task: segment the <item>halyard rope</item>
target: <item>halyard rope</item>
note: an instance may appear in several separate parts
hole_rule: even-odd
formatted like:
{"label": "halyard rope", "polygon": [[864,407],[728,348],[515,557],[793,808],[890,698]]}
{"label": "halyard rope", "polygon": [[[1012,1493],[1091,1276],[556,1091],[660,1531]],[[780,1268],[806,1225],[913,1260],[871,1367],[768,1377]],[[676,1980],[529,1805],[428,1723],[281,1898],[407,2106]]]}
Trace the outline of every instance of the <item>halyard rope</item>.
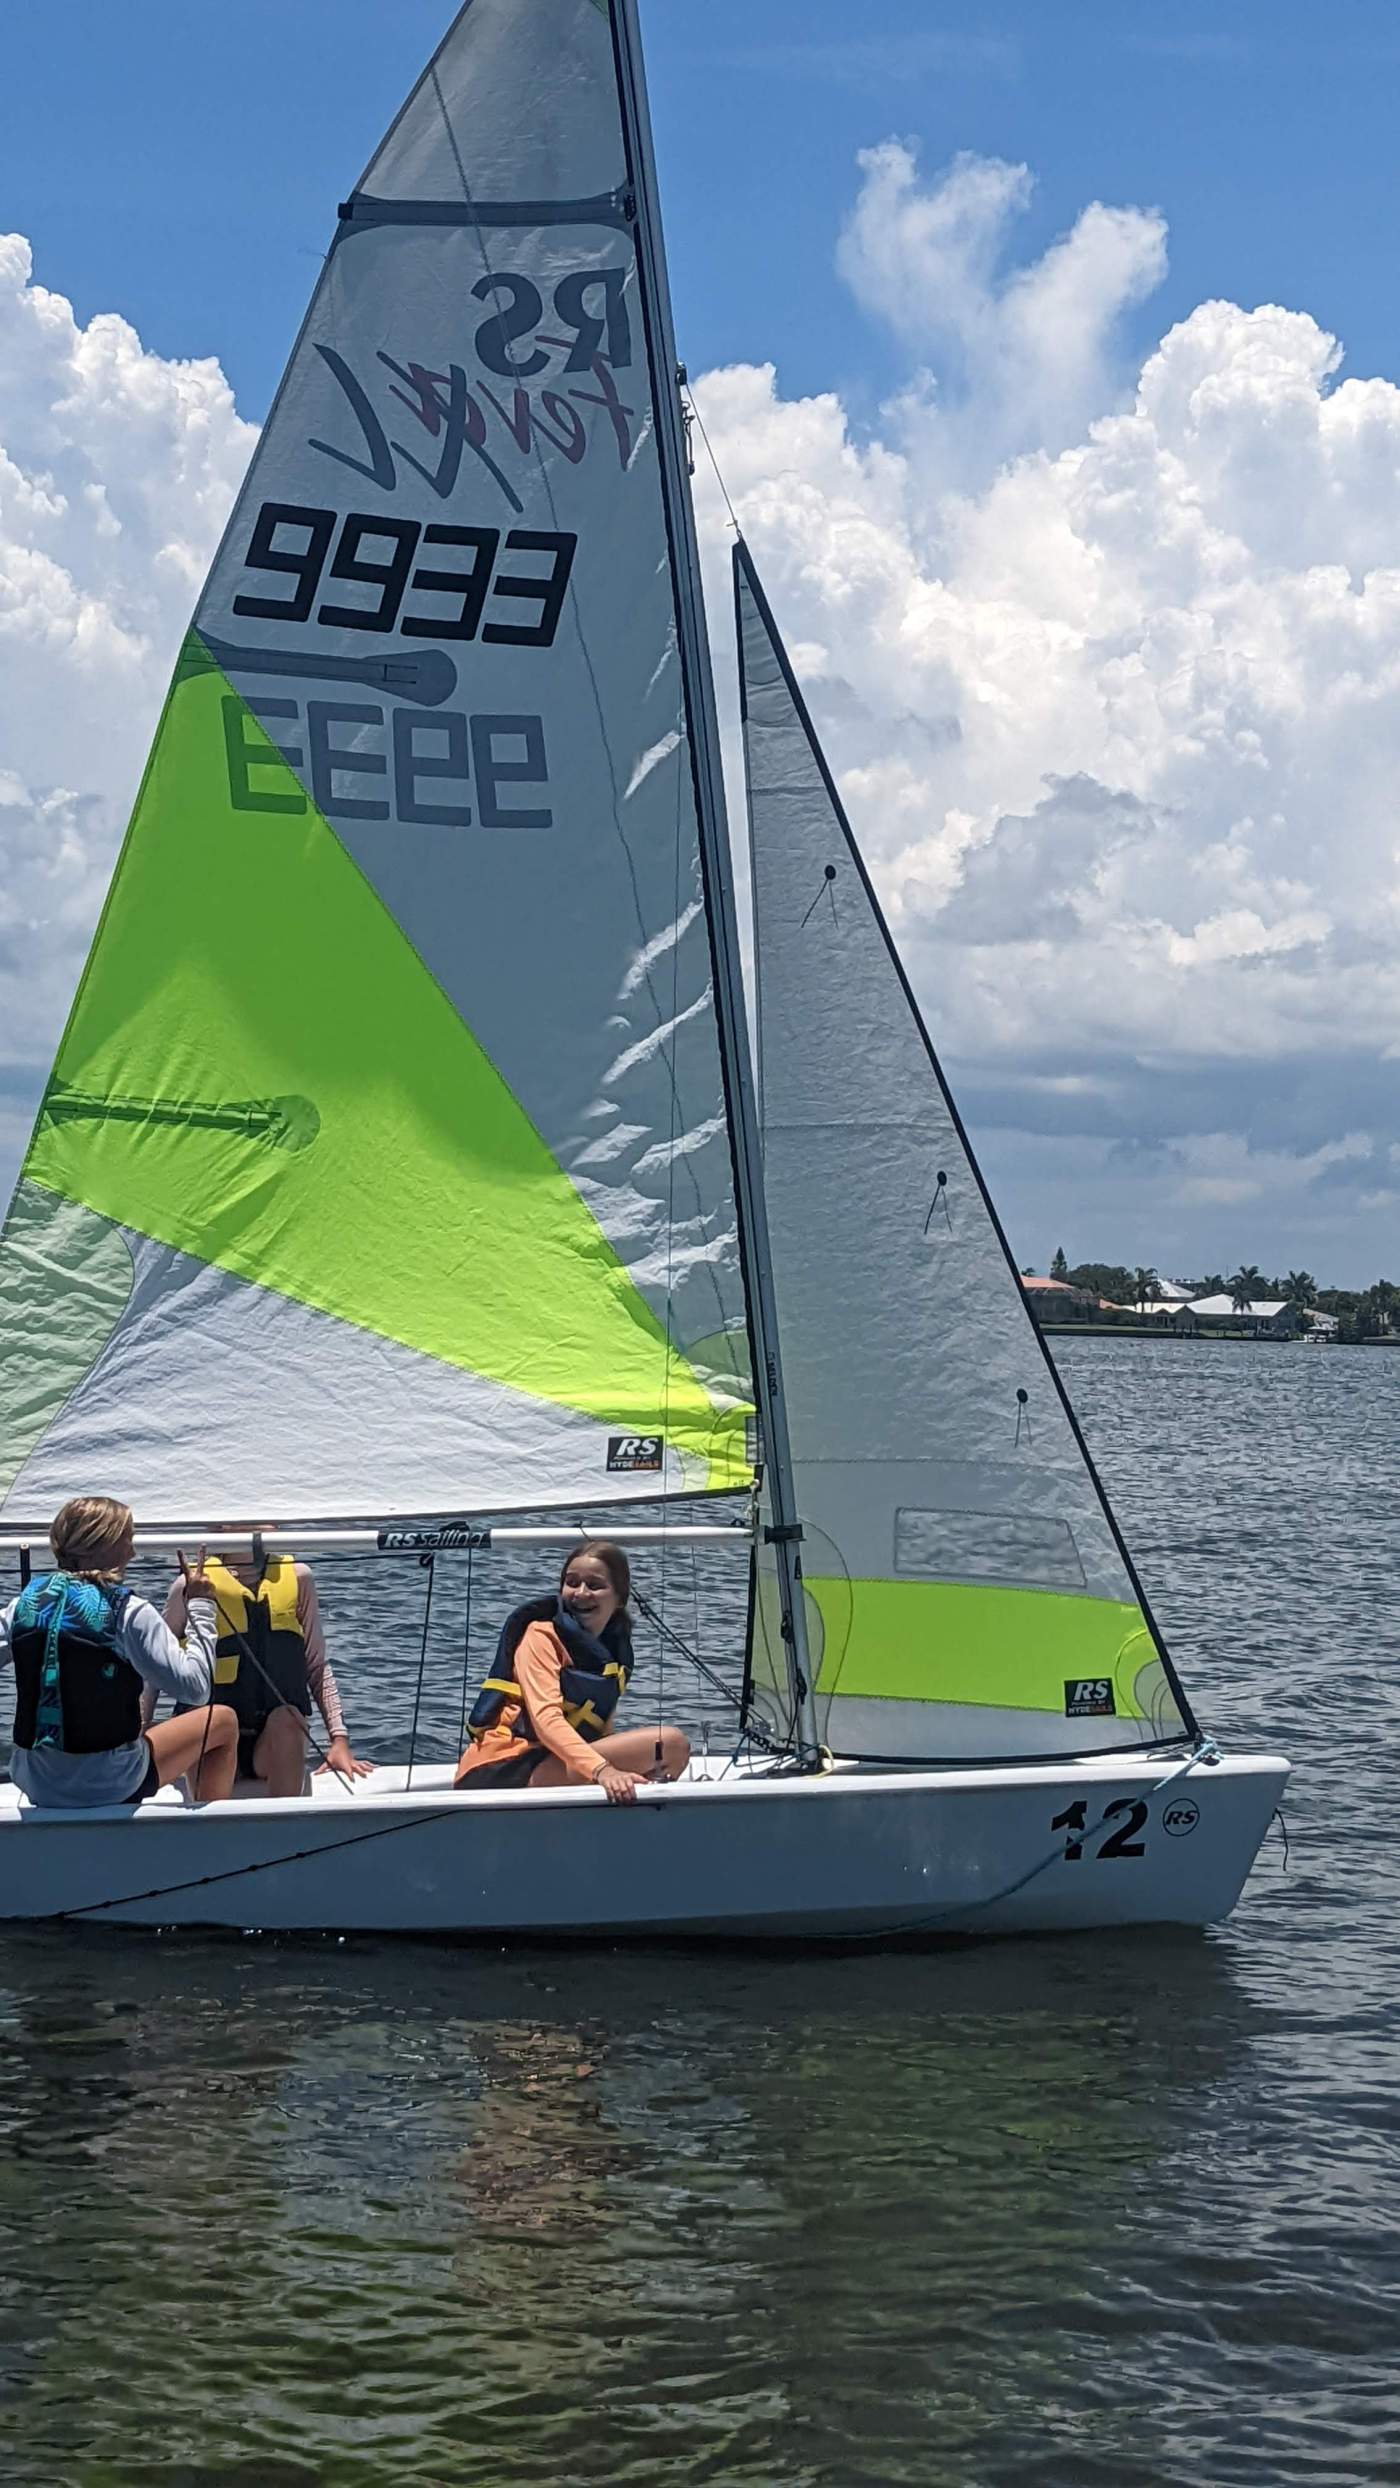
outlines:
{"label": "halyard rope", "polygon": [[420,1557],[420,1564],[427,1574],[427,1585],[410,1736],[410,1748],[405,1787],[406,1791],[411,1790],[413,1769],[415,1765],[419,1722],[428,1649],[431,1613],[435,1575],[435,1556],[431,1553]]}

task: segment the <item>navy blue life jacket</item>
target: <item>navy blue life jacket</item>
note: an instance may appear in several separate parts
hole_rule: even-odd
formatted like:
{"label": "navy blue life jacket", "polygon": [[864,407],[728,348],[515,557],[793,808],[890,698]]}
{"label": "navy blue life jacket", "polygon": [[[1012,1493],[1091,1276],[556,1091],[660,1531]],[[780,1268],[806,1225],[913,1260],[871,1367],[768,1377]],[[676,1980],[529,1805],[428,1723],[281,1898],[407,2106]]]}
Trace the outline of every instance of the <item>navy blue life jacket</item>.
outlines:
{"label": "navy blue life jacket", "polygon": [[560,1671],[561,1702],[566,1721],[590,1742],[606,1731],[633,1671],[634,1659],[629,1618],[619,1609],[596,1637],[574,1618],[557,1595],[545,1595],[523,1603],[510,1613],[501,1631],[491,1673],[485,1678],[468,1718],[468,1731],[474,1742],[502,1724],[502,1713],[513,1704],[518,1716],[509,1724],[513,1735],[527,1741],[535,1741],[523,1693],[514,1673],[514,1655],[529,1625],[542,1621],[551,1624],[567,1655]]}
{"label": "navy blue life jacket", "polygon": [[13,1741],[17,1747],[85,1754],[114,1750],[140,1738],[143,1678],[122,1652],[122,1622],[131,1593],[119,1585],[94,1582],[59,1572],[32,1580],[16,1602],[9,1628],[17,1691]]}

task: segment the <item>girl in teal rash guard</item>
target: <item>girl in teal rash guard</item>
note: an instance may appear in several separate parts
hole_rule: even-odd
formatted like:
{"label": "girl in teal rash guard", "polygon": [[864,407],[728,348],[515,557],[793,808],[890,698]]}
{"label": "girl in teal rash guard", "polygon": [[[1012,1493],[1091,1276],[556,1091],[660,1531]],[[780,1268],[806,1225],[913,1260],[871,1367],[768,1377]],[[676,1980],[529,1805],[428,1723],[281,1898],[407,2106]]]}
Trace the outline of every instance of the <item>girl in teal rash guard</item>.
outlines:
{"label": "girl in teal rash guard", "polygon": [[[69,1808],[139,1803],[162,1785],[188,1773],[196,1800],[230,1796],[236,1758],[237,1720],[231,1708],[211,1705],[214,1622],[202,1551],[188,1580],[190,1644],[186,1649],[149,1603],[120,1585],[134,1547],[131,1510],[110,1497],[73,1498],[58,1512],[50,1532],[56,1570],[33,1580],[0,1614],[0,1663],[9,1658],[15,1667],[17,1696],[10,1778],[37,1806]],[[141,1732],[141,1696],[147,1686],[199,1707]]]}

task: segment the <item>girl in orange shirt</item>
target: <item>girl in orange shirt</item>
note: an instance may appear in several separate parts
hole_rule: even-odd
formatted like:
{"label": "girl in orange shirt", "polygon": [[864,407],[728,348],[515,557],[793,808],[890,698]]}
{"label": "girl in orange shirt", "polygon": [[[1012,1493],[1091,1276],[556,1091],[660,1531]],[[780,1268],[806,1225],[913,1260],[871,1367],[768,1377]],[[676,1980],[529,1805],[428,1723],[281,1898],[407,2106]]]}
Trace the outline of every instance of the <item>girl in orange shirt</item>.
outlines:
{"label": "girl in orange shirt", "polygon": [[624,1551],[608,1542],[592,1542],[570,1553],[561,1573],[558,1597],[532,1600],[514,1611],[503,1628],[494,1665],[468,1718],[472,1740],[459,1761],[454,1784],[462,1792],[527,1785],[534,1789],[593,1783],[614,1803],[634,1803],[637,1789],[649,1778],[677,1779],[689,1760],[689,1740],[675,1727],[656,1727],[615,1734],[610,1725],[632,1669],[630,1570]]}

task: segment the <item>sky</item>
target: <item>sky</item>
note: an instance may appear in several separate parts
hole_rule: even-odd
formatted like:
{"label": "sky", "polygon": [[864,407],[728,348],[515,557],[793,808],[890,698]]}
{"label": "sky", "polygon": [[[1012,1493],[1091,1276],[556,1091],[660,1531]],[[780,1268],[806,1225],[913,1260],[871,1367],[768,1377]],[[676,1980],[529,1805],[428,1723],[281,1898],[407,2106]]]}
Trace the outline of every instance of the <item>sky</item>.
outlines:
{"label": "sky", "polygon": [[[1400,831],[1400,368],[1393,119],[1400,27],[1387,0],[1058,1],[959,9],[934,0],[708,0],[704,11],[642,0],[678,333],[715,451],[1020,1260],[1045,1269],[1053,1250],[1191,1276],[1249,1260],[1349,1285],[1400,1274]],[[174,653],[347,188],[452,12],[446,0],[70,0],[60,9],[7,11],[0,43],[0,513],[0,1195],[8,1191],[101,900]],[[728,521],[704,460],[695,483],[723,670]]]}

